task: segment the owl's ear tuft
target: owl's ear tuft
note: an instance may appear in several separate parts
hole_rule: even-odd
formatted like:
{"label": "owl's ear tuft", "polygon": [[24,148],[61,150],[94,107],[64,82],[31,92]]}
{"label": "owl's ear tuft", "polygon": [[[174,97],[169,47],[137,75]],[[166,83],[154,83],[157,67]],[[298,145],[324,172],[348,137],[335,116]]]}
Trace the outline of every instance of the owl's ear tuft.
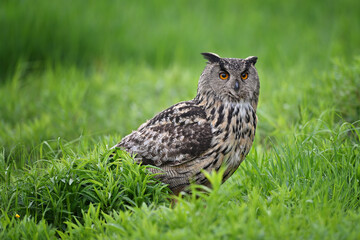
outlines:
{"label": "owl's ear tuft", "polygon": [[215,63],[220,61],[221,57],[214,53],[201,53],[204,57],[206,59],[210,62],[207,63]]}
{"label": "owl's ear tuft", "polygon": [[251,57],[247,57],[245,60],[250,63],[254,65],[256,64],[258,58],[255,56],[249,56]]}

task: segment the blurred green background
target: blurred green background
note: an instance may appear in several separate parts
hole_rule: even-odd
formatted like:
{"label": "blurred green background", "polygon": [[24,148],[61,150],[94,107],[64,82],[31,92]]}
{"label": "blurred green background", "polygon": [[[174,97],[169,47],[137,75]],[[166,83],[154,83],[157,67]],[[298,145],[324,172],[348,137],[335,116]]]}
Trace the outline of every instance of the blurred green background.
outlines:
{"label": "blurred green background", "polygon": [[351,122],[358,120],[359,110],[359,82],[357,78],[344,75],[341,69],[355,66],[360,52],[360,2],[351,0],[335,1],[165,1],[52,1],[36,0],[5,1],[0,2],[0,27],[1,31],[0,58],[0,122],[0,143],[9,152],[19,147],[27,153],[42,141],[63,138],[70,140],[87,135],[96,136],[110,134],[119,134],[123,136],[159,111],[179,101],[191,99],[195,96],[198,78],[206,62],[199,53],[208,51],[217,53],[221,56],[244,58],[251,55],[259,56],[257,66],[261,80],[261,90],[259,110],[260,119],[258,136],[260,140],[270,136],[282,136],[295,125],[319,115],[324,111],[335,108],[347,120]]}
{"label": "blurred green background", "polygon": [[43,66],[44,62],[87,65],[92,64],[101,64],[105,61],[115,62],[119,64],[145,62],[153,66],[165,66],[171,64],[181,64],[188,65],[199,64],[199,52],[213,51],[225,56],[240,57],[258,54],[264,67],[271,69],[281,66],[284,70],[295,65],[305,65],[310,71],[314,67],[325,67],[333,56],[350,58],[359,54],[359,1],[345,0],[340,3],[336,1],[223,1],[138,1],[45,1],[41,0],[29,1],[1,1],[0,24],[2,39],[0,51],[2,73],[13,71],[19,61],[26,61],[33,67]]}
{"label": "blurred green background", "polygon": [[[32,239],[35,235],[42,239],[149,239],[312,239],[359,239],[360,153],[360,0],[253,1],[249,0],[145,1],[98,1],[0,0],[0,239]],[[136,164],[117,167],[107,159],[106,151],[123,137],[160,111],[180,101],[192,99],[196,95],[197,82],[206,62],[200,52],[214,52],[224,57],[245,58],[252,55],[258,57],[257,67],[261,81],[260,98],[257,114],[259,119],[254,144],[245,161],[228,181],[219,188],[222,176],[214,175],[217,185],[212,193],[206,196],[181,199],[177,205],[163,204],[162,200],[170,198],[158,185],[149,184],[152,180]],[[154,190],[150,198],[144,187]],[[129,202],[130,209],[125,210],[121,204]],[[131,194],[124,195],[124,189]]]}

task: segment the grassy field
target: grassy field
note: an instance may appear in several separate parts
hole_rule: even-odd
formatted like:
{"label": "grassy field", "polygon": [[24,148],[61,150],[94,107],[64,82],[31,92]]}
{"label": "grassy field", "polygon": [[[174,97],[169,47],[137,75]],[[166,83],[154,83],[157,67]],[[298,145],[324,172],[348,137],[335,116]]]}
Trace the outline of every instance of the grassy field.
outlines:
{"label": "grassy field", "polygon": [[[0,239],[265,239],[360,239],[360,2],[351,0],[337,1],[173,1],[93,1],[59,2],[37,0],[33,1],[0,1]],[[119,151],[115,161],[108,161],[109,148],[156,113],[177,102],[193,98],[196,93],[197,81],[206,63],[199,53],[204,51],[217,52],[220,56],[244,58],[250,55],[258,56],[257,68],[260,76],[261,88],[258,112],[259,122],[254,145],[246,160],[226,183],[220,186],[221,172],[209,176],[214,188],[206,194],[195,186],[192,195],[180,198],[175,206],[170,205],[168,189],[147,172],[146,167],[134,164],[128,153]]]}

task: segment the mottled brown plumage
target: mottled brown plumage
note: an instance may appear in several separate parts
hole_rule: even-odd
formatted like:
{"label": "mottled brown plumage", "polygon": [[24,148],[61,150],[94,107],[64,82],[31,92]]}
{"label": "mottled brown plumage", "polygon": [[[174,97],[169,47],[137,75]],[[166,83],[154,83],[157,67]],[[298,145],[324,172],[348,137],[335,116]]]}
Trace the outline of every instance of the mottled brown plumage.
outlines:
{"label": "mottled brown plumage", "polygon": [[160,180],[167,184],[174,194],[186,191],[191,182],[209,186],[209,182],[200,170],[210,171],[219,169],[223,164],[227,165],[223,181],[229,178],[248,154],[254,139],[257,121],[256,111],[260,87],[259,80],[255,66],[257,57],[249,57],[245,59],[223,58],[211,53],[202,53],[208,62],[200,78],[196,97],[192,100],[178,103],[156,115],[155,117],[141,125],[138,129],[122,139],[123,140],[114,147],[123,149],[136,155],[136,159],[142,164],[155,166],[160,169],[150,168],[151,172],[162,172],[159,176]]}

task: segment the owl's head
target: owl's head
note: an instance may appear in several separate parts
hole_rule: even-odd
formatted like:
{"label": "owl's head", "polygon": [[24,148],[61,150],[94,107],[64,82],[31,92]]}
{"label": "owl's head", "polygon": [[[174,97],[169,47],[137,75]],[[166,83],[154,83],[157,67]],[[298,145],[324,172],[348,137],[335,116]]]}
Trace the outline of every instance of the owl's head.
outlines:
{"label": "owl's head", "polygon": [[222,101],[235,102],[248,102],[256,109],[258,101],[259,92],[260,86],[258,74],[255,67],[258,58],[253,56],[244,59],[232,58],[222,58],[216,54],[212,53],[202,53],[205,59],[207,59],[208,63],[199,79],[198,90],[198,95],[213,96],[218,98]]}

